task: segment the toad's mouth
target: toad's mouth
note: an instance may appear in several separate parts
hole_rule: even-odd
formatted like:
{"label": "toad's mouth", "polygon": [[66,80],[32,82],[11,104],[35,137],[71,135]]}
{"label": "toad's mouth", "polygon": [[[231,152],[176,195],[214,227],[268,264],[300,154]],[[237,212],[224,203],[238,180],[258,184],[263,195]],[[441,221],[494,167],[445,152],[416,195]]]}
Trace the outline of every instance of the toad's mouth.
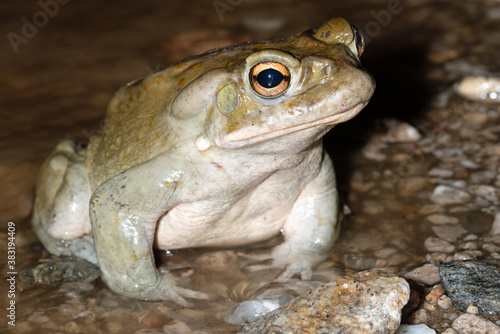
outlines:
{"label": "toad's mouth", "polygon": [[321,125],[328,124],[335,125],[349,120],[354,117],[367,105],[368,101],[364,101],[354,106],[351,106],[342,111],[335,113],[335,114],[321,119],[281,128],[260,133],[256,133],[255,128],[256,127],[239,129],[230,133],[225,136],[225,140],[230,143],[245,142],[248,144],[252,144],[265,141],[292,133],[297,132]]}

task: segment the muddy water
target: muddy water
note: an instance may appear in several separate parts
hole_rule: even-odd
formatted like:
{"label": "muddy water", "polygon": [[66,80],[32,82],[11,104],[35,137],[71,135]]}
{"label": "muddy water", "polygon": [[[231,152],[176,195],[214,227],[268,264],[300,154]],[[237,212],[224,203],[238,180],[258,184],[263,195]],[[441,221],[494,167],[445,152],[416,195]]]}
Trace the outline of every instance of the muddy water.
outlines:
{"label": "muddy water", "polygon": [[[342,16],[360,28],[369,38],[362,64],[377,78],[377,91],[370,105],[356,120],[337,127],[325,138],[325,144],[335,161],[341,195],[347,212],[341,237],[331,253],[331,261],[322,266],[332,272],[382,267],[400,274],[425,262],[424,239],[433,234],[426,216],[440,209],[429,200],[434,182],[428,171],[438,162],[432,152],[438,145],[465,148],[460,128],[442,136],[452,117],[462,118],[471,106],[453,94],[451,83],[465,75],[498,72],[500,6],[497,1],[358,1],[354,2],[244,1],[237,5],[223,0],[218,2],[154,1],[63,2],[47,7],[35,1],[2,2],[0,6],[2,43],[0,57],[0,181],[0,243],[3,254],[7,254],[7,222],[14,222],[16,227],[16,272],[50,256],[31,233],[29,222],[35,173],[44,158],[59,139],[69,135],[85,140],[99,129],[106,105],[117,88],[129,81],[195,53],[244,40],[287,36],[319,24],[329,17]],[[158,303],[127,300],[113,294],[99,281],[93,285],[64,285],[58,288],[16,292],[16,330],[20,332],[133,333],[142,329],[161,329],[164,325],[204,332],[234,333],[239,327],[225,324],[226,311],[268,283],[278,273],[253,274],[239,271],[245,262],[242,250],[232,251],[186,250],[169,254],[157,253],[162,268],[170,270],[185,286],[212,293],[215,300],[195,303],[192,308],[182,309],[170,302]],[[409,143],[381,144],[379,119],[395,117],[415,125],[424,134],[422,139]],[[495,206],[479,206],[473,200],[463,205],[467,213],[454,212],[469,232],[479,235],[489,230]],[[467,143],[475,142],[481,146],[491,139],[475,136],[498,121],[496,106],[474,105],[473,110],[492,115],[486,123],[477,122],[470,128]],[[457,179],[467,179],[469,170],[450,162],[447,166]],[[0,284],[1,308],[6,310],[8,286],[3,278]],[[7,269],[2,265],[2,277],[7,277]],[[7,264],[3,255],[0,264]]]}

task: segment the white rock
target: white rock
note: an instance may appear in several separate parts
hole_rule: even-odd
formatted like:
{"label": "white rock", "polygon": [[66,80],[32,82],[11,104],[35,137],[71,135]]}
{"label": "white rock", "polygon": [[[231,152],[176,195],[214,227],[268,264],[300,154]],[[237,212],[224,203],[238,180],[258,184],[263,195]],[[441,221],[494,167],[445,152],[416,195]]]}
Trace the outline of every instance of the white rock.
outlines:
{"label": "white rock", "polygon": [[500,212],[498,213],[496,213],[492,227],[490,233],[492,235],[500,235]]}
{"label": "white rock", "polygon": [[500,252],[500,246],[495,245],[495,244],[490,243],[486,243],[482,245],[482,248],[486,251],[490,253],[496,253]]}
{"label": "white rock", "polygon": [[475,188],[475,193],[479,196],[483,197],[489,201],[497,203],[499,200],[499,194],[497,188],[487,185],[480,185],[476,187]]}
{"label": "white rock", "polygon": [[401,325],[395,334],[436,334],[436,331],[430,328],[426,325],[425,324],[413,325],[407,325],[403,324],[405,325]]}
{"label": "white rock", "polygon": [[424,309],[420,309],[415,312],[412,315],[410,320],[412,324],[423,324],[427,323],[428,319],[428,314],[426,310]]}
{"label": "white rock", "polygon": [[452,306],[452,302],[450,298],[448,296],[444,295],[439,298],[437,303],[440,308],[444,309],[448,309]]}
{"label": "white rock", "polygon": [[441,281],[439,274],[439,268],[432,264],[424,264],[424,265],[413,270],[402,276],[406,279],[411,279],[418,282],[431,286],[436,284]]}
{"label": "white rock", "polygon": [[425,240],[424,244],[426,248],[429,252],[435,252],[450,253],[454,251],[455,250],[455,246],[444,240],[434,237],[430,237]]}
{"label": "white rock", "polygon": [[459,221],[459,219],[455,217],[449,216],[442,214],[433,214],[427,217],[427,219],[432,223],[437,225],[450,224],[457,224]]}
{"label": "white rock", "polygon": [[500,327],[492,322],[485,319],[479,316],[472,314],[464,314],[460,316],[453,322],[452,327],[460,334],[500,334]]}
{"label": "white rock", "polygon": [[417,141],[421,139],[421,135],[417,129],[409,124],[400,120],[391,118],[387,119],[383,119],[383,123],[387,130],[387,132],[379,138],[383,142],[413,142]]}
{"label": "white rock", "polygon": [[456,242],[459,238],[467,232],[461,225],[440,225],[436,226],[433,226],[432,229],[434,232],[439,238],[452,243]]}
{"label": "white rock", "polygon": [[451,186],[443,185],[438,185],[434,190],[430,198],[432,202],[439,204],[456,204],[465,203],[471,200],[471,195],[464,191]]}
{"label": "white rock", "polygon": [[477,101],[483,101],[500,103],[500,79],[498,78],[479,76],[471,76],[465,78],[459,83],[455,87],[457,93],[467,99]]}
{"label": "white rock", "polygon": [[481,165],[473,161],[468,159],[463,159],[465,160],[461,160],[461,165],[466,168],[471,169],[478,169],[482,166]]}
{"label": "white rock", "polygon": [[457,331],[451,328],[446,329],[443,333],[442,331],[442,334],[458,334]]}
{"label": "white rock", "polygon": [[387,159],[387,156],[383,153],[380,151],[387,146],[386,145],[382,143],[370,142],[362,149],[362,153],[364,157],[370,160],[379,161],[383,161]]}
{"label": "white rock", "polygon": [[453,176],[454,174],[453,170],[449,169],[441,168],[434,167],[436,168],[432,168],[428,173],[429,176],[434,177],[445,178],[449,178]]}

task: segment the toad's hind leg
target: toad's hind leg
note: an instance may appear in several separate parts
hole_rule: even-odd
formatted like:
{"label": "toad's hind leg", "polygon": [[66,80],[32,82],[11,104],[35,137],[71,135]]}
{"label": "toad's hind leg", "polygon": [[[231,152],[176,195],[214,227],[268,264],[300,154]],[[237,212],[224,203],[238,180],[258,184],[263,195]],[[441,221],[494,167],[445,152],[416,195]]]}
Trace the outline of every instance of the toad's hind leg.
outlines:
{"label": "toad's hind leg", "polygon": [[35,192],[35,200],[32,218],[33,227],[45,248],[51,253],[60,256],[77,256],[97,265],[97,262],[91,233],[91,226],[89,216],[89,203],[91,192],[87,170],[85,166],[85,149],[80,149],[75,141],[70,139],[61,140],[42,165],[37,177]]}

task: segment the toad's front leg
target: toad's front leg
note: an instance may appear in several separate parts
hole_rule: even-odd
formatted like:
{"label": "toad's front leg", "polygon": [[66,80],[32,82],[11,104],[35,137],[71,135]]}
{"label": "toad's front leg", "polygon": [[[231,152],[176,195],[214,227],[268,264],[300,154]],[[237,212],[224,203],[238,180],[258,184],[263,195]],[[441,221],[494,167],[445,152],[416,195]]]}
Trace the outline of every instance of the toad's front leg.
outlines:
{"label": "toad's front leg", "polygon": [[284,283],[296,274],[306,280],[311,278],[314,267],[327,258],[329,250],[338,235],[340,227],[340,219],[338,209],[338,199],[334,169],[330,157],[324,152],[320,173],[303,188],[295,202],[283,226],[284,242],[271,249],[270,253],[255,257],[259,260],[266,260],[266,263],[250,265],[247,269],[253,271],[274,268],[284,268],[282,273],[276,280]]}
{"label": "toad's front leg", "polygon": [[134,167],[110,179],[95,190],[90,203],[90,214],[95,245],[97,256],[103,279],[114,292],[133,298],[151,300],[172,300],[182,305],[189,305],[183,297],[194,298],[206,298],[206,294],[178,287],[170,276],[160,274],[155,265],[153,253],[153,241],[158,219],[173,206],[178,195],[176,184],[182,176],[182,172],[171,170],[165,172],[166,156],[159,156],[149,161]]}

